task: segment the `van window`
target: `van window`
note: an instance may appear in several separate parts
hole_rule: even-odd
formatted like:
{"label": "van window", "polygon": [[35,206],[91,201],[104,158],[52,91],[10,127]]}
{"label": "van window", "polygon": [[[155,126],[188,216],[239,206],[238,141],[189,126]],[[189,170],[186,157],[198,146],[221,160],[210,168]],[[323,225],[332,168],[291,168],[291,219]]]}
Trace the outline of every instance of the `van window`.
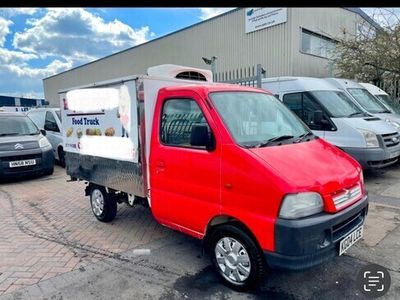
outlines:
{"label": "van window", "polygon": [[44,129],[47,130],[56,132],[60,132],[60,131],[57,124],[55,119],[52,113],[53,112],[47,111],[46,113]]}
{"label": "van window", "polygon": [[208,126],[207,122],[198,104],[193,99],[169,99],[164,103],[163,107],[161,123],[160,137],[163,144],[174,146],[187,147],[205,149],[205,147],[191,146],[190,141],[191,131],[194,124],[204,124]]}
{"label": "van window", "polygon": [[287,107],[297,114],[309,127],[310,129],[315,130],[322,130],[322,126],[318,124],[315,124],[314,119],[314,115],[315,111],[320,110],[318,111],[323,111],[322,107],[317,103],[309,96],[305,93],[294,93],[290,94],[283,95],[283,103],[287,105]]}
{"label": "van window", "polygon": [[43,112],[37,111],[32,111],[27,113],[28,116],[38,127],[43,128],[44,124],[44,116]]}
{"label": "van window", "polygon": [[361,109],[357,107],[351,99],[344,93],[340,91],[332,91],[326,90],[328,91],[315,91],[309,92],[314,98],[318,100],[333,117],[347,117],[358,116],[363,113]]}
{"label": "van window", "polygon": [[381,113],[390,112],[389,110],[372,95],[365,89],[357,88],[347,88],[350,93],[362,107],[366,110],[371,113]]}

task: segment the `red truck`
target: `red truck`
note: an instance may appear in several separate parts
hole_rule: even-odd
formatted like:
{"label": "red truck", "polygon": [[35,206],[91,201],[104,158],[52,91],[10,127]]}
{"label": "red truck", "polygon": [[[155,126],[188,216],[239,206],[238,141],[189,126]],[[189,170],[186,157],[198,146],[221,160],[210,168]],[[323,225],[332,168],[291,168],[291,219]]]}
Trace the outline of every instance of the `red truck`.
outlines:
{"label": "red truck", "polygon": [[226,284],[235,290],[247,290],[258,285],[269,268],[296,270],[308,268],[342,254],[363,236],[363,225],[368,209],[368,202],[363,180],[362,170],[358,162],[339,149],[313,134],[300,119],[271,94],[263,90],[235,85],[212,83],[210,71],[172,65],[150,67],[147,75],[133,76],[60,91],[66,165],[66,170],[73,180],[87,181],[86,195],[90,197],[92,210],[97,219],[104,222],[114,220],[119,202],[132,206],[137,203],[147,203],[155,219],[163,225],[203,240],[216,269]]}

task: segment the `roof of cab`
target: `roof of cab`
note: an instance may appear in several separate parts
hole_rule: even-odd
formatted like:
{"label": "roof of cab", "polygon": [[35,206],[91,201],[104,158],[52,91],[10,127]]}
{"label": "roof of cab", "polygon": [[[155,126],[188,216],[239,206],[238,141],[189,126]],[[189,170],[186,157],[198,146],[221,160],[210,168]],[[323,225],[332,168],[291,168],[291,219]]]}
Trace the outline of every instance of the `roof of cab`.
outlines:
{"label": "roof of cab", "polygon": [[11,112],[1,111],[0,109],[0,117],[8,117],[12,116],[17,117],[21,117],[25,116],[25,113],[19,112]]}
{"label": "roof of cab", "polygon": [[369,83],[358,83],[367,89],[371,94],[376,95],[388,95],[385,91],[374,85]]}
{"label": "roof of cab", "polygon": [[262,84],[266,89],[270,89],[275,93],[290,91],[309,91],[332,90],[340,90],[330,83],[325,80],[320,78],[308,77],[299,77],[285,76],[283,77],[275,77],[262,79]]}
{"label": "roof of cab", "polygon": [[252,92],[256,92],[270,94],[270,93],[262,89],[251,87],[243,86],[236,84],[211,83],[205,83],[203,84],[192,84],[184,85],[170,86],[162,88],[162,90],[167,91],[174,91],[189,90],[203,94],[207,94],[213,92],[227,92],[231,91]]}
{"label": "roof of cab", "polygon": [[338,78],[325,78],[327,81],[342,89],[351,88],[365,89],[364,87],[355,81],[354,80]]}

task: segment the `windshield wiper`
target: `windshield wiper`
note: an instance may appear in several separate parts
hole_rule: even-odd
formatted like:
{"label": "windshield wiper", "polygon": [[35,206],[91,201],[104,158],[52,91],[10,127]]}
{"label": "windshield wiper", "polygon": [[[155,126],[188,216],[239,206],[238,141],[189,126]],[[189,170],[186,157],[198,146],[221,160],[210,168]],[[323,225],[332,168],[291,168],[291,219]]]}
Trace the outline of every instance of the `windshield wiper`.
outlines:
{"label": "windshield wiper", "polygon": [[285,140],[290,139],[294,137],[295,136],[289,135],[281,135],[283,136],[278,136],[270,139],[255,146],[256,148],[263,147],[264,147],[270,144],[270,143]]}
{"label": "windshield wiper", "polygon": [[36,132],[32,133],[27,134],[29,135],[37,135],[41,133],[39,132]]}
{"label": "windshield wiper", "polygon": [[12,136],[21,135],[19,133],[1,133],[0,136]]}
{"label": "windshield wiper", "polygon": [[297,137],[298,139],[294,142],[297,143],[302,142],[305,137],[306,139],[306,137],[311,135],[312,137],[313,135],[313,133],[311,132],[307,132]]}
{"label": "windshield wiper", "polygon": [[363,112],[355,112],[350,114],[346,117],[354,117],[352,116],[361,115],[359,114],[363,115],[366,113]]}

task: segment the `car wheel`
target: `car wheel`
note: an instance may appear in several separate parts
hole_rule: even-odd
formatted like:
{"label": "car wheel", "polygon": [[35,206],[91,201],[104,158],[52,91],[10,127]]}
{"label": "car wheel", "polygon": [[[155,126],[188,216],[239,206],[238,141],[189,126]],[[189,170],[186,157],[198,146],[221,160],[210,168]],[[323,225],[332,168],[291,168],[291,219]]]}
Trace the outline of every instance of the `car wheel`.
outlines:
{"label": "car wheel", "polygon": [[63,148],[60,147],[58,151],[58,157],[59,163],[61,167],[65,168],[65,150],[64,152]]}
{"label": "car wheel", "polygon": [[44,174],[47,175],[52,175],[54,171],[54,163],[51,168],[45,170]]}
{"label": "car wheel", "polygon": [[209,251],[211,258],[213,264],[223,280],[224,284],[233,289],[239,291],[244,291],[252,289],[258,286],[264,276],[266,269],[265,259],[261,250],[251,236],[240,228],[230,224],[218,226],[212,233],[209,242]]}
{"label": "car wheel", "polygon": [[94,186],[91,191],[90,196],[90,200],[92,211],[95,216],[99,221],[104,222],[110,222],[115,218],[117,210],[117,203],[115,199],[111,195],[107,193],[104,187]]}

